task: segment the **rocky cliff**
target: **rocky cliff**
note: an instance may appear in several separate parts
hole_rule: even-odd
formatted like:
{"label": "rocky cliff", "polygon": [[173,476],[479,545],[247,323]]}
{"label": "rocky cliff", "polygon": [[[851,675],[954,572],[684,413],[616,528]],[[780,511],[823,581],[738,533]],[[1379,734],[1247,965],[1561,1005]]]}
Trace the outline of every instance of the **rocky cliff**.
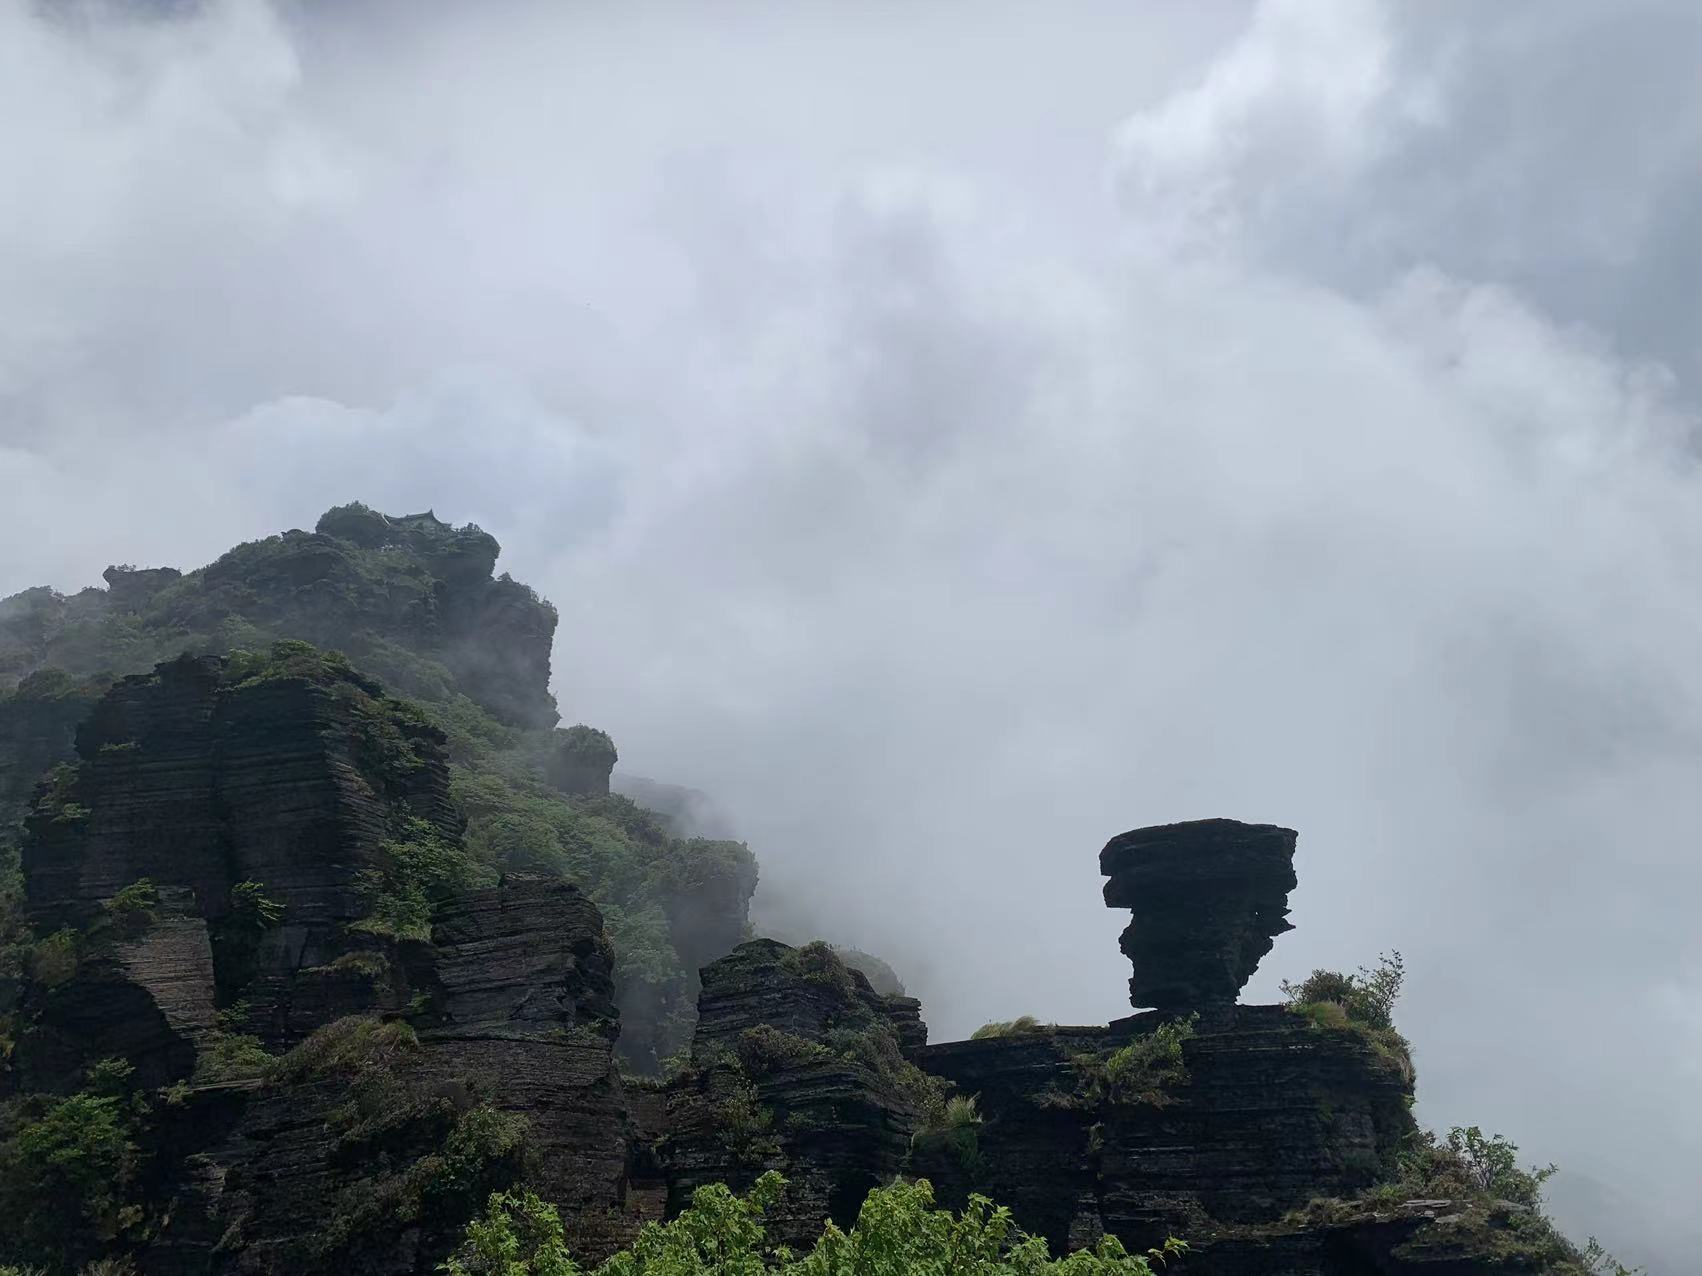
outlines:
{"label": "rocky cliff", "polygon": [[[1127,910],[1133,1016],[1105,1025],[994,1024],[968,1041],[929,1045],[919,1002],[870,979],[829,946],[747,938],[756,864],[741,844],[694,837],[610,789],[614,742],[589,726],[558,731],[546,688],[550,611],[522,588],[492,577],[496,543],[479,531],[348,507],[299,532],[241,548],[198,573],[113,569],[106,589],[66,598],[39,590],[0,605],[0,662],[16,682],[0,699],[0,796],[16,860],[0,901],[0,1262],[43,1263],[57,1273],[104,1254],[157,1273],[431,1272],[490,1191],[524,1185],[561,1207],[576,1254],[602,1257],[713,1182],[743,1187],[775,1168],[790,1185],[768,1220],[771,1241],[805,1245],[828,1219],[849,1226],[870,1189],[899,1175],[928,1177],[948,1205],[987,1193],[1059,1250],[1113,1235],[1136,1249],[1179,1235],[1193,1247],[1175,1270],[1243,1276],[1583,1271],[1541,1217],[1529,1175],[1485,1179],[1465,1152],[1427,1137],[1412,1123],[1412,1062],[1389,1017],[1400,968],[1361,978],[1314,971],[1285,1006],[1239,1006],[1238,993],[1287,925],[1296,833],[1221,819],[1133,830],[1102,851],[1106,903]],[[339,634],[396,679],[384,681],[291,633]],[[126,670],[163,647],[176,650],[143,672]]]}
{"label": "rocky cliff", "polygon": [[[583,724],[562,730],[549,685],[556,612],[529,588],[495,572],[500,546],[477,526],[454,527],[429,513],[396,517],[351,504],[328,511],[311,532],[295,530],[240,546],[200,569],[112,567],[105,574],[106,587],[65,596],[43,587],[0,601],[0,1016],[16,988],[22,919],[16,858],[23,814],[36,787],[56,764],[77,763],[72,734],[116,676],[142,674],[185,653],[213,657],[268,651],[276,641],[304,641],[341,654],[414,704],[425,721],[442,733],[451,799],[466,820],[469,852],[488,869],[543,872],[577,883],[600,904],[622,955],[616,989],[628,1026],[621,1046],[630,1066],[650,1072],[689,1043],[698,969],[744,939],[757,865],[747,849],[733,840],[694,838],[609,788],[616,750],[608,734]],[[245,702],[268,769],[278,764],[287,746],[265,737],[273,710],[289,711],[259,698]],[[235,720],[219,724],[226,746],[242,748]],[[282,775],[266,782],[290,790],[296,781]],[[114,751],[125,743],[116,736],[96,746]],[[268,801],[262,789],[234,799]]]}

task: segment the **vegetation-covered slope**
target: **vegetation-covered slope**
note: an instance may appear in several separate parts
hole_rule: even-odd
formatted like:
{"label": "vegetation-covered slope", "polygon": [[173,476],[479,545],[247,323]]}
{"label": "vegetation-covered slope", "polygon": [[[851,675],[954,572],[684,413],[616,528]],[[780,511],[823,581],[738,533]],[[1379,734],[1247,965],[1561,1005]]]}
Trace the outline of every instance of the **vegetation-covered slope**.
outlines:
{"label": "vegetation-covered slope", "polygon": [[548,677],[557,613],[530,588],[494,571],[500,546],[477,526],[453,527],[428,514],[393,518],[356,504],[327,511],[313,532],[292,531],[237,547],[198,570],[110,568],[106,587],[66,596],[42,587],[0,601],[0,942],[12,951],[0,961],[0,980],[18,964],[17,828],[34,787],[49,767],[69,756],[74,727],[113,677],[142,671],[181,653],[267,652],[278,639],[302,640],[339,653],[413,703],[447,737],[455,797],[466,815],[466,848],[480,867],[553,871],[581,886],[601,907],[615,946],[625,1057],[646,1072],[688,1040],[698,968],[743,939],[757,864],[740,842],[677,838],[663,819],[607,789],[616,749],[606,734],[583,725],[560,731]]}

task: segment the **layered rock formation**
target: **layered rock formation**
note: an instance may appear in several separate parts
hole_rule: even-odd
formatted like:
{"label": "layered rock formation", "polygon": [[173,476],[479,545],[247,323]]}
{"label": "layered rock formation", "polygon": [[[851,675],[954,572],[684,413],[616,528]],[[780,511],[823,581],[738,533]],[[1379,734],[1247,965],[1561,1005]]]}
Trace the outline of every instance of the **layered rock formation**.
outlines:
{"label": "layered rock formation", "polygon": [[150,1173],[131,1188],[149,1239],[139,1252],[148,1271],[429,1271],[486,1193],[526,1176],[584,1220],[607,1218],[603,1239],[588,1225],[583,1243],[606,1248],[626,1238],[627,1107],[615,1061],[614,956],[597,909],[576,888],[553,877],[514,875],[486,888],[467,878],[427,906],[421,934],[386,926],[385,898],[408,898],[418,852],[439,862],[462,854],[441,734],[340,662],[288,643],[264,661],[187,657],[117,684],[76,734],[80,761],[39,797],[27,822],[23,859],[30,916],[64,962],[26,983],[5,1088],[31,1095],[76,1091],[99,1059],[126,1059],[134,1086],[155,1095],[141,1130]]}
{"label": "layered rock formation", "polygon": [[[213,1006],[242,1005],[229,1027],[284,1049],[333,1016],[394,1007],[401,994],[391,937],[358,929],[371,912],[373,895],[406,837],[458,838],[459,818],[449,799],[442,735],[349,668],[308,651],[289,650],[268,662],[235,663],[217,657],[185,657],[115,685],[77,732],[78,763],[65,769],[27,818],[23,865],[28,914],[38,934],[71,933],[81,956],[76,975],[37,995],[18,1041],[16,1066],[26,1089],[70,1089],[88,1061],[109,1055],[131,1058],[144,1085],[182,1079],[184,1059],[194,1064],[196,1034],[210,1029]],[[66,1026],[98,999],[132,995],[165,1009],[185,1001],[184,980],[195,986],[193,1014],[164,1014],[147,1043],[131,1037],[137,1015],[96,1016],[81,1034]],[[145,886],[160,902],[138,901],[138,935],[117,939],[110,909],[123,892]],[[249,914],[266,900],[276,920]]]}
{"label": "layered rock formation", "polygon": [[[341,653],[411,700],[442,733],[453,780],[466,803],[469,844],[488,867],[567,874],[604,905],[626,955],[616,982],[628,1029],[621,1044],[628,1065],[649,1072],[689,1042],[698,967],[723,955],[744,938],[757,867],[748,849],[730,840],[705,841],[609,791],[615,746],[605,733],[583,725],[560,732],[548,681],[556,611],[526,586],[496,573],[497,540],[475,526],[456,527],[428,513],[396,517],[353,504],[328,511],[311,532],[295,530],[237,547],[198,571],[113,566],[104,575],[108,587],[65,596],[43,587],[0,601],[0,1017],[17,994],[23,919],[16,866],[21,821],[37,785],[57,763],[77,764],[72,733],[116,675],[140,674],[187,651],[211,657],[268,650],[275,640],[304,640]],[[290,731],[288,707],[248,700],[253,734],[269,767],[289,767],[287,743],[266,738],[275,710]],[[325,997],[346,1002],[355,981],[345,971],[314,986]],[[244,799],[264,805],[269,799],[265,781]],[[117,751],[125,742],[115,735],[101,745]],[[277,792],[294,791],[295,780],[285,777]],[[234,740],[226,723],[220,749]]]}
{"label": "layered rock formation", "polygon": [[[1195,999],[1098,1027],[1019,1025],[977,1040],[929,1046],[915,999],[881,994],[826,945],[754,940],[704,967],[689,1062],[669,1081],[626,1082],[615,1066],[614,954],[592,902],[554,876],[514,873],[491,885],[464,883],[435,900],[426,932],[402,936],[366,926],[372,886],[395,854],[385,830],[431,828],[441,850],[458,845],[440,738],[339,663],[293,650],[264,667],[191,657],[115,686],[77,736],[82,762],[34,804],[24,848],[32,915],[74,939],[74,969],[27,985],[12,1087],[69,1092],[99,1057],[126,1056],[151,1103],[139,1133],[149,1172],[130,1188],[139,1225],[120,1242],[147,1273],[430,1272],[488,1192],[523,1181],[562,1208],[576,1252],[593,1259],[629,1241],[642,1222],[676,1213],[704,1183],[746,1187],[769,1168],[787,1175],[788,1195],[766,1220],[772,1242],[808,1245],[827,1218],[848,1226],[870,1189],[900,1174],[929,1176],[945,1204],[988,1193],[1061,1251],[1112,1234],[1134,1248],[1185,1235],[1193,1249],[1173,1270],[1231,1276],[1405,1276],[1526,1271],[1516,1211],[1495,1216],[1438,1200],[1355,1202],[1358,1192],[1386,1180],[1412,1127],[1410,1065],[1375,1035],[1277,1007],[1231,1005],[1222,989],[1268,947],[1294,834],[1219,821],[1114,838],[1115,901],[1142,916],[1151,902],[1130,885],[1131,864],[1199,922],[1197,949],[1152,983]],[[1226,862],[1250,866],[1234,910],[1195,909],[1154,864],[1189,882],[1234,878]],[[265,872],[270,908],[233,932],[237,879]],[[230,1067],[233,1031],[272,1052]],[[264,757],[253,725],[263,706],[274,743]]]}
{"label": "layered rock formation", "polygon": [[358,504],[328,510],[312,533],[296,530],[236,547],[206,567],[182,575],[172,568],[108,568],[106,590],[89,589],[67,598],[43,587],[0,601],[0,690],[39,668],[53,666],[78,674],[133,672],[192,647],[218,652],[288,637],[344,652],[412,694],[431,695],[441,682],[442,668],[460,691],[508,723],[523,727],[552,727],[558,717],[548,684],[557,612],[524,584],[493,574],[499,551],[497,540],[475,526],[453,527],[431,513],[390,517]]}
{"label": "layered rock formation", "polygon": [[[948,1204],[986,1192],[1060,1249],[1112,1234],[1137,1247],[1180,1234],[1194,1247],[1181,1271],[1237,1276],[1404,1276],[1532,1270],[1515,1239],[1530,1222],[1501,1203],[1372,1198],[1411,1132],[1412,1073],[1399,1037],[1334,1016],[1234,1001],[1286,922],[1296,834],[1222,819],[1131,831],[1105,846],[1106,902],[1133,914],[1123,940],[1137,1015],[1104,1026],[1011,1025],[1004,1035],[931,1046],[915,999],[884,994],[827,945],[745,941],[756,864],[741,844],[703,839],[609,791],[614,744],[591,727],[558,732],[547,686],[552,609],[494,571],[495,540],[426,515],[392,518],[354,505],[329,512],[317,528],[243,546],[198,573],[113,568],[105,591],[33,591],[0,604],[0,813],[22,851],[22,907],[7,914],[1,834],[0,962],[0,1260],[74,1265],[104,1252],[134,1256],[143,1274],[432,1271],[487,1192],[524,1182],[561,1207],[577,1254],[600,1257],[713,1181],[743,1187],[772,1167],[792,1183],[770,1238],[807,1244],[827,1217],[849,1224],[869,1188],[898,1174],[927,1175]],[[62,1103],[123,1121],[96,1211],[70,1179],[10,1179],[26,1161],[16,1133],[44,1128]],[[402,703],[346,661],[280,638],[316,637],[351,651],[425,704]],[[615,1051],[646,1069],[675,1056],[670,1080],[623,1078]]]}
{"label": "layered rock formation", "polygon": [[579,723],[573,727],[555,732],[546,768],[546,776],[549,782],[562,792],[571,796],[607,796],[610,791],[610,779],[618,755],[612,740],[606,733]]}
{"label": "layered rock formation", "polygon": [[1290,829],[1214,819],[1136,829],[1110,840],[1100,854],[1100,869],[1109,878],[1103,892],[1108,906],[1131,909],[1133,917],[1121,940],[1122,949],[1135,966],[1129,989],[1133,1006],[1168,1009],[1232,1003],[1280,934],[1292,928],[1287,919],[1287,898],[1297,881],[1292,865],[1297,834]]}
{"label": "layered rock formation", "polygon": [[683,1208],[695,1188],[715,1181],[746,1187],[767,1169],[781,1170],[789,1180],[786,1200],[769,1219],[770,1239],[796,1246],[809,1245],[827,1218],[849,1227],[868,1191],[905,1170],[911,1141],[933,1092],[926,1077],[905,1059],[905,1052],[926,1040],[915,999],[882,996],[823,943],[796,949],[772,940],[754,940],[705,969],[690,1068],[666,1088],[662,1135],[654,1145],[670,1212]]}

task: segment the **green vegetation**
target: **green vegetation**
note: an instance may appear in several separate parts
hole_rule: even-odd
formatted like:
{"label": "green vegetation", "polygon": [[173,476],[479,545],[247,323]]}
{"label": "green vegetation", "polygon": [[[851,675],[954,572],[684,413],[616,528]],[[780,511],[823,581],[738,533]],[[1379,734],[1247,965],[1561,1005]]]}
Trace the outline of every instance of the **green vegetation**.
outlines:
{"label": "green vegetation", "polygon": [[1188,1081],[1183,1046],[1195,1033],[1196,1014],[1183,1019],[1167,1021],[1127,1045],[1111,1052],[1087,1051],[1076,1054],[1071,1060],[1075,1073],[1073,1092],[1049,1096],[1053,1106],[1091,1108],[1104,1104],[1166,1106],[1174,1101],[1169,1091]]}
{"label": "green vegetation", "polygon": [[[768,1245],[764,1217],[784,1199],[785,1179],[769,1171],[743,1197],[718,1184],[696,1190],[690,1207],[671,1223],[648,1223],[634,1243],[596,1268],[596,1276],[757,1276],[769,1272],[793,1276],[913,1276],[917,1273],[948,1273],[972,1276],[1149,1276],[1167,1258],[1187,1250],[1175,1239],[1145,1255],[1130,1254],[1113,1238],[1102,1240],[1096,1248],[1053,1260],[1043,1240],[1022,1234],[1006,1209],[974,1195],[960,1215],[937,1209],[929,1182],[898,1182],[870,1193],[848,1233],[829,1222],[813,1248],[801,1257]],[[582,1271],[569,1256],[556,1209],[530,1192],[493,1194],[483,1216],[469,1224],[462,1245],[441,1268],[451,1276],[578,1276]]]}
{"label": "green vegetation", "polygon": [[239,1002],[217,1013],[217,1028],[200,1044],[193,1079],[196,1085],[220,1082],[261,1079],[276,1061],[276,1057],[266,1052],[258,1038],[238,1031],[248,1012],[248,1002]]}
{"label": "green vegetation", "polygon": [[1511,1270],[1540,1271],[1555,1276],[1635,1276],[1593,1239],[1580,1248],[1565,1238],[1545,1213],[1541,1188],[1557,1171],[1556,1166],[1520,1167],[1517,1146],[1498,1134],[1486,1136],[1478,1126],[1452,1128],[1445,1137],[1425,1130],[1415,1131],[1398,1158],[1395,1175],[1352,1201],[1331,1199],[1314,1201],[1285,1220],[1293,1226],[1347,1220],[1366,1210],[1389,1211],[1411,1201],[1447,1201],[1449,1221],[1427,1224],[1395,1251],[1396,1257],[1441,1261],[1454,1252],[1469,1252],[1476,1261],[1501,1262]]}
{"label": "green vegetation", "polygon": [[128,939],[136,937],[154,923],[159,902],[158,892],[150,879],[144,878],[123,888],[102,905],[106,920],[118,936]]}
{"label": "green vegetation", "polygon": [[979,1138],[984,1119],[978,1111],[976,1097],[953,1095],[925,1114],[924,1122],[912,1137],[912,1154],[930,1157],[943,1153],[951,1157],[972,1180],[982,1169]]}
{"label": "green vegetation", "polygon": [[[551,782],[551,766],[563,757],[606,767],[616,754],[607,734],[584,724],[560,732],[540,725],[555,718],[546,689],[501,673],[509,636],[451,633],[444,599],[458,591],[536,613],[535,630],[553,625],[553,611],[522,584],[490,576],[500,547],[478,527],[452,527],[425,516],[387,517],[357,503],[326,512],[315,535],[294,532],[240,545],[196,572],[129,581],[121,607],[115,594],[92,589],[67,598],[42,588],[11,599],[0,612],[0,697],[92,703],[111,674],[141,673],[184,652],[225,657],[230,685],[250,689],[288,680],[308,681],[346,704],[356,725],[352,745],[362,773],[402,805],[419,784],[429,738],[447,742],[453,793],[467,817],[464,861],[445,852],[453,840],[401,826],[391,831],[391,863],[369,880],[369,929],[385,936],[420,937],[443,894],[509,869],[555,872],[581,886],[603,912],[616,951],[629,1063],[648,1071],[687,1041],[701,952],[681,958],[669,919],[684,901],[725,900],[726,928],[737,932],[739,908],[755,882],[755,860],[741,843],[676,837],[659,818],[621,797],[568,794]],[[13,837],[0,832],[0,975],[25,961]],[[218,936],[224,969],[241,970],[231,953],[275,922],[243,911],[237,899]],[[65,766],[57,776],[43,812],[71,824],[92,814],[76,791],[77,767]],[[29,794],[19,795],[12,813],[0,791],[0,825],[21,817]],[[26,767],[37,774],[50,758]]]}
{"label": "green vegetation", "polygon": [[1052,1025],[1044,1025],[1032,1015],[1023,1015],[1011,1021],[996,1021],[985,1023],[971,1034],[971,1040],[982,1040],[1012,1036],[1033,1035],[1046,1033]]}
{"label": "green vegetation", "polygon": [[1408,1041],[1394,1028],[1393,1010],[1404,985],[1404,963],[1399,951],[1380,955],[1376,968],[1360,967],[1356,975],[1317,969],[1299,985],[1283,980],[1281,987],[1290,1009],[1306,1018],[1317,1029],[1354,1033],[1363,1040],[1411,1085],[1415,1075]]}
{"label": "green vegetation", "polygon": [[738,1165],[759,1165],[780,1155],[781,1147],[773,1135],[774,1113],[761,1102],[756,1086],[741,1070],[734,1066],[723,1070],[724,1074],[710,1078],[710,1096],[706,1108],[710,1128]]}
{"label": "green vegetation", "polygon": [[323,1255],[383,1245],[398,1229],[412,1224],[470,1217],[490,1192],[512,1183],[524,1172],[529,1125],[523,1118],[499,1111],[484,1102],[457,1112],[447,1100],[432,1098],[393,1081],[366,1086],[332,1118],[341,1154],[378,1167],[346,1188],[316,1245]]}
{"label": "green vegetation", "polygon": [[137,1134],[149,1107],[131,1088],[131,1065],[121,1060],[102,1060],[89,1069],[84,1090],[58,1101],[44,1096],[16,1100],[0,1109],[0,1216],[7,1224],[0,1232],[0,1261],[75,1266],[96,1257],[105,1246],[131,1235],[141,1222],[141,1210],[133,1199],[143,1166]]}
{"label": "green vegetation", "polygon": [[239,924],[257,931],[263,931],[277,925],[285,915],[285,905],[267,896],[263,884],[252,880],[245,880],[234,885],[230,892],[230,918]]}
{"label": "green vegetation", "polygon": [[50,988],[59,986],[75,976],[80,962],[80,937],[77,931],[67,928],[61,928],[35,943],[29,948],[26,967],[31,978],[41,985]]}
{"label": "green vegetation", "polygon": [[379,846],[387,861],[382,869],[367,869],[362,875],[362,888],[367,898],[368,916],[350,929],[401,939],[429,941],[432,916],[437,905],[474,886],[494,883],[494,872],[474,862],[462,846],[446,837],[436,825],[415,815],[403,815],[396,820],[396,835]]}
{"label": "green vegetation", "polygon": [[762,1076],[782,1069],[825,1061],[834,1056],[827,1048],[804,1038],[778,1030],[765,1023],[741,1031],[736,1041],[733,1051],[741,1067],[750,1077]]}
{"label": "green vegetation", "polygon": [[314,1032],[268,1066],[266,1078],[273,1083],[286,1083],[348,1071],[393,1068],[398,1059],[418,1048],[418,1039],[413,1029],[405,1023],[358,1016],[349,1016],[332,1022]]}

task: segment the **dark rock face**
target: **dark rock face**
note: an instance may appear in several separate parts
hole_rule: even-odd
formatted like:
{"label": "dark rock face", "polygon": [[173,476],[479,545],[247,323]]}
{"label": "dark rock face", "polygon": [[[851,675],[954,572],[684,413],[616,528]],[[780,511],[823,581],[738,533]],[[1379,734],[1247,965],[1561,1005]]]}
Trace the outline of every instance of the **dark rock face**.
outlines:
{"label": "dark rock face", "polygon": [[[51,665],[79,675],[134,672],[181,652],[188,641],[199,649],[220,652],[288,636],[344,652],[404,690],[419,692],[446,669],[460,689],[509,724],[525,727],[552,727],[558,716],[548,685],[556,611],[529,588],[505,575],[492,578],[500,546],[477,526],[453,527],[430,513],[393,517],[353,504],[326,512],[314,533],[297,530],[236,547],[204,568],[183,575],[172,569],[108,568],[106,590],[90,589],[68,597],[40,587],[0,601],[0,690],[34,671]],[[420,657],[441,667],[436,674],[419,664]]]}
{"label": "dark rock face", "polygon": [[[772,940],[754,940],[704,969],[692,1069],[668,1087],[665,1103],[666,1138],[657,1153],[671,1213],[685,1206],[696,1187],[716,1181],[746,1186],[766,1169],[778,1169],[788,1177],[787,1199],[769,1221],[770,1238],[796,1247],[813,1243],[826,1217],[849,1226],[868,1191],[904,1169],[911,1138],[921,1119],[917,1092],[902,1079],[901,1040],[921,1044],[926,1036],[914,999],[882,997],[822,944],[795,949]],[[847,1040],[873,1043],[877,1050],[861,1055],[845,1052]]]}
{"label": "dark rock face", "polygon": [[[850,1225],[869,1190],[902,1174],[928,1176],[947,1205],[985,1192],[1060,1250],[1114,1235],[1136,1249],[1179,1234],[1194,1248],[1172,1271],[1220,1276],[1461,1276],[1519,1269],[1479,1236],[1449,1229],[1450,1203],[1342,1204],[1296,1212],[1384,1180],[1411,1123],[1411,1072],[1366,1034],[1330,1030],[1284,1008],[1232,1004],[1285,922],[1296,834],[1277,827],[1210,821],[1124,833],[1102,853],[1107,903],[1134,912],[1122,947],[1135,963],[1134,1001],[1162,1008],[1103,1026],[1056,1028],[929,1047],[917,1000],[883,993],[825,944],[737,943],[755,872],[736,843],[690,842],[670,864],[668,923],[678,952],[704,961],[689,1066],[673,1079],[626,1086],[617,1067],[616,958],[592,901],[556,878],[519,872],[439,897],[423,930],[368,927],[372,882],[395,868],[401,835],[462,850],[442,734],[343,663],[281,643],[273,658],[185,656],[111,686],[26,680],[0,706],[0,750],[39,770],[74,738],[74,760],[32,793],[21,846],[27,909],[37,935],[63,939],[60,967],[19,980],[0,1008],[17,1043],[0,1076],[8,1092],[69,1093],[99,1058],[124,1057],[150,1099],[139,1206],[148,1230],[132,1247],[144,1276],[349,1272],[420,1276],[435,1269],[487,1192],[524,1181],[560,1207],[576,1252],[592,1261],[630,1240],[642,1222],[678,1212],[706,1182],[745,1187],[768,1168],[789,1177],[787,1201],[767,1219],[773,1242],[808,1246],[827,1218]],[[301,592],[292,605],[337,607],[338,545],[372,545],[435,558],[432,579],[450,589],[487,586],[495,544],[479,532],[348,508],[268,562]],[[1185,1018],[1173,1069],[1120,1089],[1113,1064],[1162,1041]],[[968,1145],[935,1139],[946,1092],[974,1099],[981,1118]],[[239,1032],[282,1059],[223,1078],[211,1069]],[[455,613],[435,584],[427,602],[406,588],[387,595],[400,619]],[[152,578],[123,584],[152,607],[185,583]],[[588,800],[606,799],[608,772],[599,758]],[[68,623],[39,598],[25,618]],[[498,662],[493,687],[532,678]]]}
{"label": "dark rock face", "polygon": [[[395,1188],[387,1163],[406,1177],[411,1156],[436,1154],[432,1138],[476,1105],[524,1119],[527,1178],[575,1220],[597,1220],[579,1240],[583,1249],[600,1253],[629,1238],[637,1223],[626,1212],[627,1104],[613,1061],[614,1018],[609,950],[596,909],[572,886],[522,876],[459,900],[434,930],[432,943],[410,952],[409,977],[430,1006],[419,1018],[417,1042],[388,1063],[382,1101],[409,1116],[409,1123],[388,1122],[387,1143],[361,1152],[348,1131],[348,1107],[362,1103],[372,1078],[333,1072],[240,1087],[200,1087],[191,1091],[168,1158],[173,1170],[164,1190],[169,1221],[147,1253],[149,1272],[233,1271],[256,1272],[356,1270],[392,1273],[428,1273],[453,1244],[465,1212],[481,1202],[469,1197],[447,1216],[354,1213],[361,1225],[343,1236],[351,1204]],[[518,1160],[494,1168],[511,1177],[521,1171]]]}
{"label": "dark rock face", "polygon": [[[38,801],[26,824],[23,866],[28,913],[39,935],[64,929],[99,934],[109,900],[144,879],[160,893],[160,905],[142,934],[95,958],[69,985],[54,989],[19,1046],[19,1071],[36,1089],[66,1089],[81,1065],[64,1070],[68,1005],[87,1018],[90,999],[112,999],[128,984],[163,1011],[149,1042],[109,1040],[126,1016],[93,1016],[82,1064],[110,1053],[144,1059],[150,1085],[182,1080],[194,1062],[196,1033],[209,1027],[212,1003],[245,1002],[247,1030],[275,1049],[289,1046],[333,1016],[394,1007],[404,983],[372,974],[394,961],[384,941],[350,931],[369,908],[362,874],[383,868],[398,818],[420,818],[450,838],[458,834],[439,734],[348,681],[319,684],[297,676],[235,683],[218,657],[186,657],[115,685],[76,734],[80,763]],[[232,912],[232,888],[246,881],[281,904],[278,923],[250,932]],[[407,751],[405,767],[373,755],[374,731],[382,727],[391,746]],[[353,978],[342,978],[336,964],[362,948],[372,960]],[[194,988],[195,1012],[171,1010],[184,1004],[184,981]]]}
{"label": "dark rock face", "polygon": [[1232,1003],[1280,934],[1292,928],[1287,919],[1287,897],[1297,882],[1292,863],[1297,834],[1291,829],[1214,819],[1137,829],[1110,840],[1100,854],[1100,869],[1110,879],[1103,890],[1108,907],[1131,909],[1133,920],[1122,936],[1121,948],[1135,966],[1129,989],[1133,1006],[1183,1010],[1207,1005]]}
{"label": "dark rock face", "polygon": [[173,568],[137,568],[125,566],[109,566],[102,574],[107,584],[111,606],[119,611],[132,612],[138,610],[163,589],[181,579],[183,573]]}
{"label": "dark rock face", "polygon": [[[80,763],[34,805],[23,850],[28,904],[39,934],[66,928],[76,935],[74,967],[50,984],[27,984],[10,1083],[23,1092],[71,1092],[96,1058],[124,1057],[145,1087],[188,1086],[150,1119],[149,1211],[159,1228],[141,1256],[148,1272],[431,1271],[472,1208],[523,1171],[574,1219],[602,1221],[581,1239],[593,1251],[625,1241],[637,1224],[626,1213],[629,1114],[614,1057],[613,955],[598,910],[573,885],[523,873],[459,895],[438,908],[429,939],[396,939],[356,928],[368,905],[362,874],[384,867],[399,820],[426,824],[450,844],[459,838],[439,734],[336,665],[260,677],[217,657],[184,658],[115,685],[76,734]],[[378,1068],[312,1065],[239,1080],[206,1080],[200,1070],[232,1030],[252,1033],[274,1053],[378,1015],[411,1025]],[[446,1141],[515,1117],[524,1121],[524,1143],[497,1143],[449,1209],[419,1214],[405,1208],[409,1181],[427,1181]],[[236,883],[257,881],[282,914],[256,928],[237,915]],[[145,878],[153,887],[150,906],[134,914],[113,913],[115,896]]]}
{"label": "dark rock face", "polygon": [[573,727],[555,732],[546,774],[551,785],[569,796],[607,796],[610,791],[610,778],[618,757],[613,741],[605,732],[580,724]]}
{"label": "dark rock face", "polygon": [[926,1028],[919,1017],[919,1002],[912,998],[883,996],[875,992],[865,976],[845,964],[824,945],[796,949],[771,939],[755,939],[742,944],[728,956],[704,968],[692,1053],[699,1059],[714,1051],[733,1049],[740,1034],[753,1027],[769,1027],[810,1042],[823,1043],[833,1029],[870,1020],[882,1021],[900,1036],[925,1044]]}

